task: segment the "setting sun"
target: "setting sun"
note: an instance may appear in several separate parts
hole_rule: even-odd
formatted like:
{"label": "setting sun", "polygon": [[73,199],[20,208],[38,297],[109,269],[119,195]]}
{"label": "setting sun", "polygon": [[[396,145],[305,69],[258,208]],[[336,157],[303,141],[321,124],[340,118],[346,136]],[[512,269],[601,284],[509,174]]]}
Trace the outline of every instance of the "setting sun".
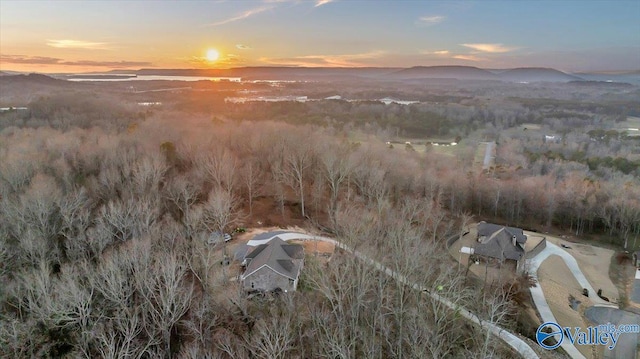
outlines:
{"label": "setting sun", "polygon": [[212,62],[218,60],[219,56],[219,52],[215,49],[208,49],[206,53],[206,58],[207,60]]}

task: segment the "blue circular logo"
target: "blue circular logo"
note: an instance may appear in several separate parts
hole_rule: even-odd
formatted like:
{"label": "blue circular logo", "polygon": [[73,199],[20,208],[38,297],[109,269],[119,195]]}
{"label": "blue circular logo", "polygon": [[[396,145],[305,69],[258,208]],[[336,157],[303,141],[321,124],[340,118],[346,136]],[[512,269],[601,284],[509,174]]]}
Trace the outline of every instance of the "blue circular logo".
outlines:
{"label": "blue circular logo", "polygon": [[[563,343],[564,335],[562,329],[557,323],[553,322],[546,322],[539,326],[536,332],[536,339],[539,345],[545,349],[550,350],[556,349],[558,347]],[[554,338],[557,342],[554,344],[550,344],[551,342],[550,338]]]}

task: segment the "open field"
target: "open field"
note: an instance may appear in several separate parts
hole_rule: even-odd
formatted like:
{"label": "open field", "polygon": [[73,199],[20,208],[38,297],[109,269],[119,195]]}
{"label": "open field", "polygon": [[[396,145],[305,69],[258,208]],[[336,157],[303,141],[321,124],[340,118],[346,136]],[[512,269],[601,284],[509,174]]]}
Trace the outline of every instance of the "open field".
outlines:
{"label": "open field", "polygon": [[640,129],[640,117],[627,117],[625,121],[618,123],[618,127],[626,129],[627,128],[633,128]]}
{"label": "open field", "polygon": [[[590,324],[584,319],[582,314],[585,308],[591,306],[592,304],[589,298],[582,296],[582,289],[567,266],[559,256],[551,255],[543,262],[538,271],[538,280],[547,301],[556,319],[561,326],[567,326],[584,328]],[[593,358],[593,348],[586,346],[576,345],[576,347],[586,358]],[[569,296],[573,296],[577,300],[582,302],[575,310],[570,305]]]}
{"label": "open field", "polygon": [[[563,244],[568,245],[572,249],[566,249],[577,261],[580,268],[594,288],[603,290],[602,294],[614,302],[616,302],[619,295],[618,289],[609,276],[609,268],[615,252],[613,250],[586,244],[570,242],[557,237],[551,236],[544,234],[548,241],[560,246]],[[541,235],[538,233],[530,233],[533,235]]]}
{"label": "open field", "polygon": [[518,130],[527,131],[537,131],[541,130],[542,126],[540,124],[530,123],[525,123],[516,128],[520,129]]}

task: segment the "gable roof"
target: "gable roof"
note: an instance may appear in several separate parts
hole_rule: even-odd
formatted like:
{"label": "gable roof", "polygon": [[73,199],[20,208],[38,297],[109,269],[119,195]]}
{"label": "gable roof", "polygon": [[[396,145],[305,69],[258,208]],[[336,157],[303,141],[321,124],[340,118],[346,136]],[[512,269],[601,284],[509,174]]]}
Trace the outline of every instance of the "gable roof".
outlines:
{"label": "gable roof", "polygon": [[288,244],[278,237],[275,237],[265,244],[259,245],[244,258],[251,259],[242,278],[245,278],[264,266],[267,266],[276,272],[291,279],[297,279],[301,266],[301,259],[304,257],[303,246],[295,244]]}
{"label": "gable roof", "polygon": [[474,249],[474,253],[480,255],[500,259],[520,260],[524,254],[524,250],[519,245],[513,246],[511,239],[506,236],[499,236],[494,239],[486,243],[478,243]]}
{"label": "gable roof", "polygon": [[483,236],[488,238],[489,241],[493,235],[497,235],[500,231],[504,230],[510,238],[515,236],[517,243],[522,244],[526,242],[527,238],[524,234],[522,229],[514,227],[510,227],[489,223],[482,221],[477,226],[477,232],[479,236]]}
{"label": "gable roof", "polygon": [[[480,222],[477,227],[478,237],[485,237],[475,246],[474,251],[476,254],[504,260],[504,259],[519,260],[524,256],[524,244],[528,240],[522,229],[497,225],[484,222]],[[514,236],[516,240],[515,246],[513,240]]]}

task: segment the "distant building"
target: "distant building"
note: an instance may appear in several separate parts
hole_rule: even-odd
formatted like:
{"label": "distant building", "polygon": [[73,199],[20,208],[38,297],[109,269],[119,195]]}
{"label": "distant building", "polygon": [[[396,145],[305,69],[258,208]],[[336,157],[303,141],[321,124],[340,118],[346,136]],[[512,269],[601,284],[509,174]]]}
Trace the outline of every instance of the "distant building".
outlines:
{"label": "distant building", "polygon": [[298,283],[300,273],[304,263],[304,248],[300,245],[287,243],[278,237],[276,237],[263,244],[258,245],[244,257],[246,268],[244,273],[241,277],[242,284],[245,291],[268,291],[281,290],[285,292],[296,290]]}
{"label": "distant building", "polygon": [[544,138],[544,142],[547,143],[559,143],[561,140],[561,136],[555,135],[545,135]]}
{"label": "distant building", "polygon": [[376,100],[383,103],[386,105],[392,104],[393,103],[401,105],[409,105],[419,103],[419,101],[414,101],[408,100],[410,101],[404,100],[399,100],[388,97],[386,97],[384,98]]}
{"label": "distant building", "polygon": [[25,111],[29,109],[26,107],[2,107],[1,109],[0,107],[0,112],[10,112]]}

